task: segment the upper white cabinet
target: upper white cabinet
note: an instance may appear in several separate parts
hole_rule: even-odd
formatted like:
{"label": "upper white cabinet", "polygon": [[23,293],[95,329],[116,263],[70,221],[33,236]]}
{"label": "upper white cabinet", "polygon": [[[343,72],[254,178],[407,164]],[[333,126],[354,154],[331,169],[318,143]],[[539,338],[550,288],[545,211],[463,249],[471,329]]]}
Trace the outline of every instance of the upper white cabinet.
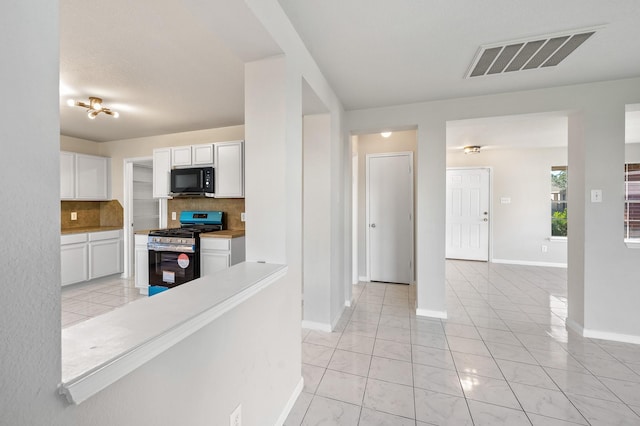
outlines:
{"label": "upper white cabinet", "polygon": [[192,163],[192,153],[191,146],[183,146],[181,147],[177,147],[171,148],[171,164],[173,167],[190,166]]}
{"label": "upper white cabinet", "polygon": [[244,162],[243,141],[226,142],[215,143],[215,157],[216,161],[215,172],[215,198],[240,198],[244,197]]}
{"label": "upper white cabinet", "polygon": [[192,151],[192,165],[210,165],[215,163],[214,158],[214,145],[210,143],[211,144],[194,145],[191,147]]}
{"label": "upper white cabinet", "polygon": [[108,200],[110,197],[110,158],[81,154],[76,154],[76,199],[85,200]]}
{"label": "upper white cabinet", "polygon": [[202,165],[214,165],[214,145],[210,143],[208,144],[192,145],[188,146],[176,147],[171,148],[171,167],[184,167]]}
{"label": "upper white cabinet", "polygon": [[66,200],[90,200],[94,201],[109,200],[111,196],[110,177],[111,163],[110,158],[90,155],[67,152],[60,152],[60,198]]}
{"label": "upper white cabinet", "polygon": [[75,154],[68,152],[60,152],[60,199],[75,199]]}
{"label": "upper white cabinet", "polygon": [[153,198],[169,198],[170,186],[170,175],[171,169],[172,149],[170,148],[153,149]]}

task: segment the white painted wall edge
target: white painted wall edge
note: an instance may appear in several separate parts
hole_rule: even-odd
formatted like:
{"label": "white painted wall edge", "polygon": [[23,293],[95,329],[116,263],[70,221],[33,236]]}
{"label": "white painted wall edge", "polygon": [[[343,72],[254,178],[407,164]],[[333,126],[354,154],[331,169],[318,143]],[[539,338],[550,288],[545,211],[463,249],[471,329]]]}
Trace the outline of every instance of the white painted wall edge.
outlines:
{"label": "white painted wall edge", "polygon": [[640,344],[640,336],[616,333],[594,330],[586,329],[573,320],[567,318],[565,322],[566,328],[567,328],[586,338],[592,338],[611,341],[636,344]]}
{"label": "white painted wall edge", "polygon": [[216,319],[267,287],[285,276],[288,268],[284,265],[275,271],[268,271],[263,278],[231,297],[169,330],[146,342],[125,351],[120,355],[78,377],[62,383],[59,387],[60,394],[65,395],[70,403],[79,404],[133,371],[155,357],[212,322]]}
{"label": "white painted wall edge", "polygon": [[368,276],[359,276],[359,281],[362,282],[368,282],[370,281]]}
{"label": "white painted wall edge", "polygon": [[560,268],[567,268],[567,264],[565,263],[542,262],[532,261],[517,260],[499,259],[491,259],[491,263],[503,264],[507,264],[527,266],[555,267]]}
{"label": "white painted wall edge", "polygon": [[332,330],[332,325],[330,324],[311,321],[303,320],[302,323],[302,328],[321,331],[327,332],[331,332]]}
{"label": "white painted wall edge", "polygon": [[304,387],[304,379],[305,378],[301,377],[291,396],[287,402],[275,424],[275,426],[282,426],[286,420],[292,409],[297,399],[301,393]]}
{"label": "white painted wall edge", "polygon": [[434,318],[443,319],[447,319],[447,312],[445,311],[438,311],[423,309],[416,309],[416,315],[418,316]]}

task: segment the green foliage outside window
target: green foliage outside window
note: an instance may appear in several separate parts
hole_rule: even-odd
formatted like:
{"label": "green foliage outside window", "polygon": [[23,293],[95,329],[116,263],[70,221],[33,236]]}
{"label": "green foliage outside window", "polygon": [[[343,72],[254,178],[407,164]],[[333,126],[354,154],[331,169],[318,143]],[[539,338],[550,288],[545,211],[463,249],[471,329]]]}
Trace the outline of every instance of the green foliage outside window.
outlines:
{"label": "green foliage outside window", "polygon": [[552,219],[552,236],[567,236],[567,211],[566,209],[563,211],[557,211],[553,212]]}

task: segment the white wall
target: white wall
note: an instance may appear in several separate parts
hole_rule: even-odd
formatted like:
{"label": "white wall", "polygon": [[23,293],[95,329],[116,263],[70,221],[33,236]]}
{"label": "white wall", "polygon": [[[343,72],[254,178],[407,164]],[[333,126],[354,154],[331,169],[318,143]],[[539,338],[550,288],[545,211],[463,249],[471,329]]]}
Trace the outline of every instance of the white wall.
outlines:
{"label": "white wall", "polygon": [[[521,149],[496,148],[484,150],[479,154],[468,155],[459,150],[447,150],[447,167],[489,167],[491,171],[491,201],[490,205],[491,245],[491,259],[497,262],[504,261],[525,264],[556,265],[561,266],[567,264],[567,240],[550,240],[551,232],[550,176],[551,166],[567,166],[567,148]],[[503,197],[510,198],[511,202],[507,204],[500,203]],[[545,253],[541,251],[543,245],[549,250]]]}
{"label": "white wall", "polygon": [[[621,218],[623,213],[622,188],[624,153],[624,104],[638,103],[640,96],[640,78],[615,81],[415,104],[349,112],[347,116],[348,130],[361,133],[386,127],[418,126],[417,239],[417,294],[418,314],[440,316],[446,311],[444,275],[445,171],[446,122],[452,120],[555,111],[570,111],[568,138],[569,185],[572,189],[568,248],[569,280],[569,323],[578,329],[583,328],[586,335],[623,340],[640,340],[640,311],[636,306],[640,296],[640,276],[636,272],[640,251],[627,248],[623,243]],[[603,189],[603,203],[591,204],[587,196],[592,189]]]}
{"label": "white wall", "polygon": [[383,138],[378,132],[374,133],[358,135],[357,149],[358,161],[358,207],[357,211],[358,233],[358,265],[359,277],[369,279],[366,275],[367,269],[366,246],[366,233],[367,229],[366,216],[366,155],[370,154],[392,152],[414,152],[414,192],[416,175],[415,170],[416,155],[417,135],[415,130],[405,130],[403,131],[394,131],[389,138]]}

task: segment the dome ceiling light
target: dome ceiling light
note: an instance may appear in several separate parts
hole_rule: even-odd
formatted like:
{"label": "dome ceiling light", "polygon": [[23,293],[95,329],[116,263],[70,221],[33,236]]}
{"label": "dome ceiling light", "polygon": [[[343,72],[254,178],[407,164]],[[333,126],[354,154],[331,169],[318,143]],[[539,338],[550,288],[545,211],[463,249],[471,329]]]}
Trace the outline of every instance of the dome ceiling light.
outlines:
{"label": "dome ceiling light", "polygon": [[76,101],[70,98],[67,102],[67,105],[72,106],[77,106],[85,108],[88,110],[88,117],[94,120],[99,113],[104,113],[111,116],[115,118],[119,118],[119,113],[103,106],[101,98],[95,97],[89,97],[89,104],[81,101]]}
{"label": "dome ceiling light", "polygon": [[476,154],[480,153],[481,149],[481,146],[465,146],[463,149],[464,153],[467,154]]}

